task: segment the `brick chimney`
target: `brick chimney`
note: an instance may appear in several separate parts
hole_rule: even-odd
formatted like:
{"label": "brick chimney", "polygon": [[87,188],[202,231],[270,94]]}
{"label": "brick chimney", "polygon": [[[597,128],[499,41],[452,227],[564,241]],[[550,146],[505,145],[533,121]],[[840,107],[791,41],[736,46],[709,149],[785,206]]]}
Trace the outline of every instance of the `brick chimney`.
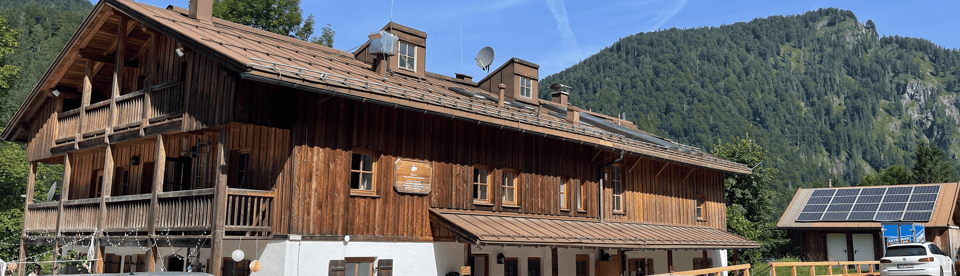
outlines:
{"label": "brick chimney", "polygon": [[580,114],[581,110],[580,109],[573,106],[567,106],[566,119],[571,123],[578,125],[580,121]]}
{"label": "brick chimney", "polygon": [[472,76],[467,75],[460,73],[455,73],[456,80],[457,79],[473,82],[472,81]]}
{"label": "brick chimney", "polygon": [[212,10],[213,0],[190,0],[189,5],[189,17],[204,22],[208,22],[212,21]]}
{"label": "brick chimney", "polygon": [[551,94],[551,102],[559,104],[560,106],[564,106],[564,107],[568,105],[568,101],[569,93],[564,91],[557,91]]}

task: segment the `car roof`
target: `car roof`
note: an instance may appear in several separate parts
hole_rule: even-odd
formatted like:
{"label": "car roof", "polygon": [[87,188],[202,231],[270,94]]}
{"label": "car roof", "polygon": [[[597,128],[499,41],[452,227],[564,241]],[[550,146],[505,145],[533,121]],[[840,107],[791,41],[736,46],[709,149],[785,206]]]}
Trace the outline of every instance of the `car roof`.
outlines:
{"label": "car roof", "polygon": [[920,243],[912,243],[894,244],[888,246],[888,247],[892,247],[909,246],[921,246],[929,244],[932,244],[932,242],[922,242]]}

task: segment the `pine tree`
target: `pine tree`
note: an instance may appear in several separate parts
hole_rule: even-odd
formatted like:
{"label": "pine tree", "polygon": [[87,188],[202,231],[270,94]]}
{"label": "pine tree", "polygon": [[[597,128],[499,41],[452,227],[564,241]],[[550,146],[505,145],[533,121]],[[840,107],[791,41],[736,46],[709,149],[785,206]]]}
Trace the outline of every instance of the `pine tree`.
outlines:
{"label": "pine tree", "polygon": [[912,170],[913,177],[916,183],[935,183],[954,182],[958,181],[958,174],[955,168],[944,156],[944,152],[939,148],[932,144],[925,142],[921,142],[917,147],[915,155],[916,162]]}

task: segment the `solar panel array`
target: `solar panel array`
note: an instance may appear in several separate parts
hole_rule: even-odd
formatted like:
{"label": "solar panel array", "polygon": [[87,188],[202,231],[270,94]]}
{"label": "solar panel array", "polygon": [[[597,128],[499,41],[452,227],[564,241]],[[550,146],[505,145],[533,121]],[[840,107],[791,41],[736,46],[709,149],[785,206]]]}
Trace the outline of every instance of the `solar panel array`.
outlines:
{"label": "solar panel array", "polygon": [[798,216],[797,221],[911,221],[924,222],[930,220],[940,191],[940,185],[927,185],[925,186],[899,186],[837,189],[828,188],[822,189],[815,189]]}

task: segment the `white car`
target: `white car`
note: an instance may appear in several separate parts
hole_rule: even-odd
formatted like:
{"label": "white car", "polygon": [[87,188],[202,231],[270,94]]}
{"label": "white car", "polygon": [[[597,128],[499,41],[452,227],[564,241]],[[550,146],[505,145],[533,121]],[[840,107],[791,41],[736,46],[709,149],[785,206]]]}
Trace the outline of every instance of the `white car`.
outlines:
{"label": "white car", "polygon": [[938,276],[954,276],[954,268],[953,261],[933,243],[929,242],[911,243],[890,245],[886,250],[885,256],[880,261],[880,276],[898,276],[915,275]]}

